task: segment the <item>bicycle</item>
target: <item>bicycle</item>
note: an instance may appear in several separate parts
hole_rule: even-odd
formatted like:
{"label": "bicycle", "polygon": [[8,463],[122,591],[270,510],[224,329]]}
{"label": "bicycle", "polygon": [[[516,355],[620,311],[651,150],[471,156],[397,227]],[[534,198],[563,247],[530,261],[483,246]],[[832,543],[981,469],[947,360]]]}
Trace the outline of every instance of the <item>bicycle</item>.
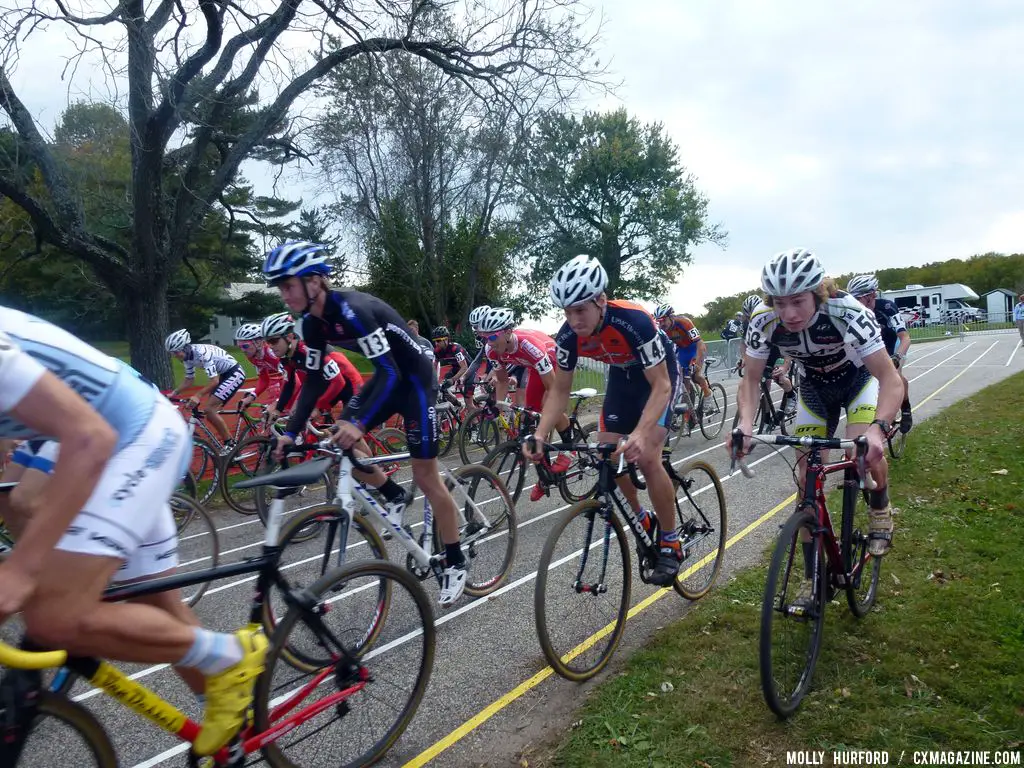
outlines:
{"label": "bicycle", "polygon": [[[108,599],[128,599],[196,583],[248,574],[257,574],[249,620],[251,627],[258,627],[265,613],[265,596],[276,586],[289,609],[273,633],[263,672],[256,681],[251,721],[211,759],[213,765],[240,768],[249,754],[259,751],[274,768],[293,768],[299,764],[318,765],[327,752],[343,766],[366,766],[381,758],[406,729],[422,700],[432,668],[436,637],[431,607],[420,584],[403,570],[384,560],[361,561],[326,573],[312,584],[292,586],[279,567],[281,548],[276,541],[284,501],[276,500],[261,556],[192,574],[182,574],[126,587],[110,595]],[[93,658],[75,658],[60,650],[40,652],[29,644],[20,650],[0,642],[0,665],[11,668],[0,681],[0,712],[6,727],[0,743],[0,766],[15,768],[21,759],[39,757],[44,765],[55,764],[54,755],[47,754],[47,742],[53,743],[50,717],[63,725],[56,762],[62,765],[115,767],[118,759],[103,727],[84,707],[43,686],[38,670],[64,666],[128,708],[185,742],[194,742],[201,728],[174,706],[109,663]],[[284,650],[300,642],[312,678],[298,685]],[[314,743],[312,738],[325,730],[324,715],[345,721],[345,735]],[[378,705],[392,712],[388,718],[371,715],[355,719],[350,715]],[[355,726],[386,727],[381,733],[360,742]],[[328,619],[350,619],[358,614],[365,618],[352,626],[328,627]],[[366,743],[351,759],[340,756],[355,742]],[[212,764],[190,753],[190,766]],[[346,611],[330,611],[331,604],[345,600]],[[288,487],[289,478],[278,475],[276,483]],[[384,633],[386,620],[394,618],[393,627]],[[82,741],[68,738],[68,726]],[[388,655],[388,664],[371,662]]]}
{"label": "bicycle", "polygon": [[448,455],[457,440],[461,427],[464,409],[463,403],[451,392],[452,380],[445,380],[440,383],[439,396],[436,408],[438,423],[438,459]]}
{"label": "bicycle", "polygon": [[[648,584],[658,556],[656,521],[649,536],[614,480],[625,468],[634,484],[641,490],[646,487],[632,465],[627,465],[620,454],[617,469],[613,463],[614,444],[554,444],[545,449],[596,453],[599,476],[594,496],[571,507],[558,518],[547,537],[538,566],[534,605],[538,638],[545,657],[554,670],[564,678],[578,682],[592,678],[608,663],[622,636],[629,608],[632,573],[628,546],[620,516],[626,520],[634,535],[640,580]],[[669,450],[662,450],[663,463],[674,486],[677,527],[683,552],[683,563],[673,585],[676,592],[689,600],[698,600],[708,592],[719,574],[724,556],[727,531],[727,515],[724,491],[715,470],[705,462],[692,461],[676,472],[671,463]],[[572,584],[549,589],[549,580],[559,565],[576,562]],[[583,627],[577,612],[608,609],[593,626]],[[583,596],[583,602],[566,607],[565,603],[574,596]],[[621,566],[610,561],[612,555],[621,560]],[[599,557],[592,557],[592,550],[599,547]],[[584,574],[589,565],[594,567],[594,573]],[[706,503],[697,497],[710,493]],[[710,570],[700,575],[709,564]]]}
{"label": "bicycle", "polygon": [[[337,467],[334,501],[307,510],[289,522],[279,539],[281,548],[292,553],[296,562],[316,573],[326,573],[335,557],[337,566],[343,565],[354,547],[348,543],[352,526],[357,526],[359,532],[378,556],[386,559],[388,555],[377,531],[388,529],[406,551],[405,568],[421,582],[432,576],[440,583],[445,564],[445,547],[434,525],[433,511],[424,497],[422,528],[418,535],[400,521],[389,521],[383,515],[383,509],[367,487],[353,477],[352,469],[366,470],[383,461],[398,461],[410,458],[408,453],[376,458],[357,459],[350,450],[343,450],[325,440],[316,449],[327,458],[313,459],[280,471],[243,481],[249,487],[277,485],[279,477],[286,477],[292,487],[306,485]],[[459,511],[460,542],[466,556],[468,573],[465,590],[472,597],[483,597],[497,589],[508,576],[515,553],[518,528],[514,506],[501,480],[487,467],[470,465],[451,470],[441,464],[440,471]],[[484,508],[496,504],[498,508],[488,514]],[[276,619],[268,613],[268,623],[272,626]]]}
{"label": "bicycle", "polygon": [[[706,396],[689,375],[685,375],[672,408],[671,418],[668,427],[669,433],[666,439],[673,450],[679,446],[680,438],[691,436],[695,421],[706,440],[715,439],[721,432],[725,422],[727,407],[727,395],[723,385],[719,383],[709,383],[711,394]],[[710,368],[718,363],[718,358],[708,356],[703,363],[703,375],[707,381]]]}
{"label": "bicycle", "polygon": [[795,405],[799,386],[799,376],[795,362],[791,367],[792,401],[795,407],[788,411],[780,407],[776,408],[771,392],[772,383],[776,380],[770,375],[771,370],[766,367],[765,374],[761,377],[760,386],[761,393],[757,411],[754,420],[759,435],[773,433],[777,427],[783,436],[788,434],[789,425],[795,421],[796,415]]}
{"label": "bicycle", "polygon": [[[794,713],[809,690],[821,646],[825,607],[840,589],[845,592],[852,614],[859,619],[867,615],[876,599],[882,559],[868,553],[869,519],[866,491],[874,487],[866,466],[867,439],[862,436],[854,439],[775,435],[753,439],[772,445],[800,447],[806,451],[806,469],[803,496],[794,513],[783,524],[771,558],[762,602],[759,647],[760,676],[763,694],[770,709],[781,719]],[[843,507],[840,536],[837,542],[825,495],[826,477],[837,472],[843,472]],[[855,456],[827,464],[822,463],[821,450],[855,450]],[[775,641],[774,632],[795,627],[800,638],[795,642]],[[793,670],[788,670],[783,659],[785,648],[795,648]],[[811,544],[810,577],[806,573],[804,538]],[[733,431],[733,445],[741,445],[744,436],[738,429]],[[801,594],[802,582],[810,578],[810,594]],[[740,468],[747,477],[754,475],[740,459]]]}
{"label": "bicycle", "polygon": [[[510,491],[513,500],[516,504],[523,489],[530,464],[522,454],[522,445],[526,436],[532,434],[541,416],[528,409],[515,406],[508,406],[515,414],[514,420],[518,427],[518,436],[499,445],[488,453],[481,463],[494,470]],[[562,498],[570,505],[592,496],[597,483],[597,466],[588,452],[574,455],[571,465],[562,473],[554,473],[549,463],[545,459],[535,465],[539,481],[549,496],[551,487],[557,487]],[[598,394],[594,388],[584,388],[570,393],[574,402],[569,415],[569,426],[573,443],[586,443],[598,430],[597,420],[581,425],[578,416],[579,405]]]}

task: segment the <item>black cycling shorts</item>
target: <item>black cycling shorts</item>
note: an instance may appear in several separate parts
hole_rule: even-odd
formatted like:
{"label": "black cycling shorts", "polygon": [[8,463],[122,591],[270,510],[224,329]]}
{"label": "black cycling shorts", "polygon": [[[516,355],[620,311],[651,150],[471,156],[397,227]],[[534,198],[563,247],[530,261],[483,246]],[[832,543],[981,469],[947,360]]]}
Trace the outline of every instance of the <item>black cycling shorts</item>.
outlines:
{"label": "black cycling shorts", "polygon": [[[403,372],[404,376],[389,395],[373,420],[366,424],[366,432],[375,428],[396,414],[402,415],[409,453],[415,459],[432,459],[438,456],[438,424],[437,405],[439,388],[432,364],[425,362],[416,373]],[[359,405],[359,393],[348,400],[341,418],[348,421],[348,413]],[[370,392],[372,385],[368,381],[363,387]]]}

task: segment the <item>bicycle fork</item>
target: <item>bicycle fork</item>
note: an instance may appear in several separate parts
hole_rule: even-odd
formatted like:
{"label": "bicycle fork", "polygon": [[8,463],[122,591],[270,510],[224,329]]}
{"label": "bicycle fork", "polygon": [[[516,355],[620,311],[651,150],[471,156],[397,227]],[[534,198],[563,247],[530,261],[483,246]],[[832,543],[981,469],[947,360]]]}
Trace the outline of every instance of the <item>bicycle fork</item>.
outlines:
{"label": "bicycle fork", "polygon": [[[606,578],[608,560],[611,542],[611,524],[604,518],[605,512],[596,510],[587,514],[588,523],[579,565],[573,585],[574,591],[578,594],[591,594],[595,596],[607,593],[608,589]],[[604,522],[604,530],[602,544],[602,562],[597,582],[589,583],[583,583],[583,576],[590,554],[591,547],[590,542],[593,534],[595,522],[599,514]]]}

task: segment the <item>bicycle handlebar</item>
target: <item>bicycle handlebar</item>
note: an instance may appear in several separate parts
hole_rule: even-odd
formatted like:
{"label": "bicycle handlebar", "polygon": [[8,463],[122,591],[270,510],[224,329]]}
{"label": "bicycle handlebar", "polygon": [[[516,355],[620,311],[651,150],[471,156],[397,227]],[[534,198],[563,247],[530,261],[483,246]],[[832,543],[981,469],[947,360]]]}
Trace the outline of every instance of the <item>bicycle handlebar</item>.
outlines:
{"label": "bicycle handlebar", "polygon": [[16,669],[29,670],[38,670],[59,667],[65,665],[68,655],[64,650],[36,652],[19,649],[0,641],[0,666]]}
{"label": "bicycle handlebar", "polygon": [[[824,438],[809,436],[772,435],[755,437],[758,441],[768,444],[825,450],[834,449],[846,450],[854,447],[861,489],[873,490],[878,486],[867,470],[866,457],[868,446],[867,438],[862,435],[852,439],[842,438]],[[747,436],[739,429],[732,430],[731,469],[735,470],[737,464],[745,477],[752,478],[754,473],[739,454],[740,447]]]}

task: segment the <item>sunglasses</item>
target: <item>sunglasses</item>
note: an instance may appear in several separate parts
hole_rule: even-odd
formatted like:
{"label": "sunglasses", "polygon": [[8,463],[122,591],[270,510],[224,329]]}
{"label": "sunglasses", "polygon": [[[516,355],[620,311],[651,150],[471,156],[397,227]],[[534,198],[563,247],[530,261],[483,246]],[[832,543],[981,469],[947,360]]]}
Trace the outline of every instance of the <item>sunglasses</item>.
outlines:
{"label": "sunglasses", "polygon": [[500,331],[494,334],[484,335],[479,338],[481,338],[492,343],[501,337],[504,333],[504,331]]}
{"label": "sunglasses", "polygon": [[243,350],[247,350],[255,347],[256,346],[254,342],[244,341],[238,343],[239,348]]}
{"label": "sunglasses", "polygon": [[275,336],[271,337],[267,337],[265,340],[267,343],[272,345],[282,340],[283,337],[279,336]]}

